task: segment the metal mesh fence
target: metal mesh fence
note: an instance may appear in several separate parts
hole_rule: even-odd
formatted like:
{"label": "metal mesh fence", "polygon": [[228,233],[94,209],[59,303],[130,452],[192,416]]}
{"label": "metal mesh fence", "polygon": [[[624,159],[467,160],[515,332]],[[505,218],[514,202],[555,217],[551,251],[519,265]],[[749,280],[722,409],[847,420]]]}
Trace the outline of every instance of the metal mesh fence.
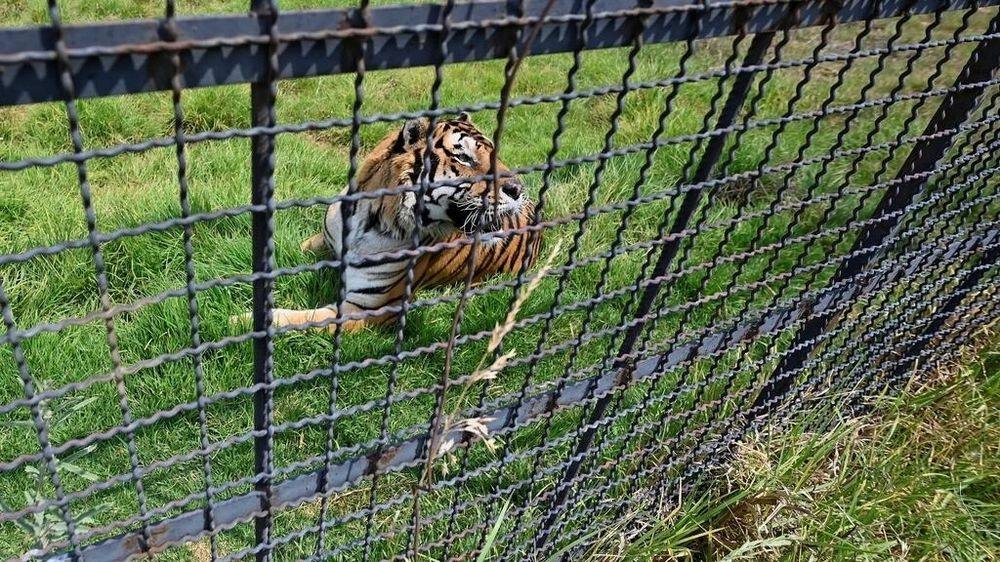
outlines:
{"label": "metal mesh fence", "polygon": [[997,183],[1000,18],[990,2],[935,0],[786,1],[566,0],[425,4],[279,12],[274,1],[252,0],[251,15],[181,16],[169,0],[153,19],[67,24],[52,0],[41,24],[0,29],[0,222],[0,337],[0,499],[0,556],[12,559],[117,560],[160,552],[165,559],[517,559],[579,556],[602,530],[635,516],[653,517],[692,492],[710,493],[712,476],[748,435],[793,423],[833,424],[958,354],[997,314],[998,210]]}

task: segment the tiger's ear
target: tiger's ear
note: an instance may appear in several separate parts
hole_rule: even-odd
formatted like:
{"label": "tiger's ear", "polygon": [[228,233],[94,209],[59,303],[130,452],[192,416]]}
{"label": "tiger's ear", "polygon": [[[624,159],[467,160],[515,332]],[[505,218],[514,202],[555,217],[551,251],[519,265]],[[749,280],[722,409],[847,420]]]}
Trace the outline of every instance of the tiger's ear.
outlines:
{"label": "tiger's ear", "polygon": [[404,152],[410,149],[425,137],[427,124],[426,120],[421,118],[408,120],[401,129],[394,145],[394,151],[398,153]]}
{"label": "tiger's ear", "polygon": [[459,121],[467,122],[471,122],[471,117],[469,113],[462,111],[464,112],[459,113],[459,114],[457,118]]}

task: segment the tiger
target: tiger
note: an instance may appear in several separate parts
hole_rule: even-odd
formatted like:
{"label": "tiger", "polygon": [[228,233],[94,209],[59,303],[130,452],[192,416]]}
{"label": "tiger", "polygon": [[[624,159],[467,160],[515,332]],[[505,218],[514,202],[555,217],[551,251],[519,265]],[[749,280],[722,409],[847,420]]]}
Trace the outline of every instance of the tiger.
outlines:
{"label": "tiger", "polygon": [[[472,283],[493,275],[528,270],[536,262],[541,241],[539,229],[527,228],[536,221],[535,208],[520,177],[497,159],[498,190],[494,188],[492,180],[481,178],[490,172],[494,145],[463,111],[455,117],[438,121],[429,135],[430,120],[423,118],[409,120],[397,131],[388,133],[364,159],[357,172],[357,192],[366,192],[402,186],[419,187],[427,142],[430,164],[418,222],[417,189],[356,200],[347,224],[346,255],[341,245],[344,225],[341,200],[328,206],[321,231],[300,244],[305,253],[327,253],[337,260],[346,259],[341,317],[391,307],[395,309],[340,322],[346,332],[386,324],[396,319],[402,301],[420,289],[466,282],[472,247],[469,237],[477,232],[498,234],[481,240],[476,251]],[[336,304],[310,310],[273,309],[273,320],[275,327],[333,320],[338,314]],[[421,246],[466,241],[439,251],[420,253],[413,262],[411,290],[406,296],[408,256],[381,257],[377,254],[398,253],[413,249],[413,235],[419,228]],[[325,329],[333,333],[337,323],[329,323]]]}

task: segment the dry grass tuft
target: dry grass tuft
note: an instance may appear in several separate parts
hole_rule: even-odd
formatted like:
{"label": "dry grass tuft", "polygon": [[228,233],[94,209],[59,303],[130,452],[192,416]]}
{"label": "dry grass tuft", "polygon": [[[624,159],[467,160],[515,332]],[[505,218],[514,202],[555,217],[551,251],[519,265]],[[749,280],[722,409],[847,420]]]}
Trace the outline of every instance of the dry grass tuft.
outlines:
{"label": "dry grass tuft", "polygon": [[487,355],[491,354],[499,347],[503,340],[515,325],[517,315],[529,297],[537,288],[549,271],[555,258],[560,255],[561,241],[557,241],[539,271],[521,289],[511,309],[503,322],[496,325],[492,333],[487,349]]}
{"label": "dry grass tuft", "polygon": [[[517,353],[513,349],[496,356],[488,366],[483,367],[483,363],[499,349],[504,339],[514,328],[517,316],[524,304],[546,276],[556,257],[560,255],[561,242],[556,242],[550,251],[541,268],[532,276],[527,284],[523,285],[504,321],[495,325],[485,353],[473,373],[465,380],[454,408],[445,418],[435,440],[433,438],[424,476],[425,486],[430,478],[430,467],[443,457],[451,454],[462,440],[470,443],[480,441],[492,451],[496,449],[495,441],[491,438],[488,425],[494,418],[482,417],[463,418],[462,412],[469,390],[479,383],[487,383],[495,379]],[[443,473],[447,474],[449,461],[437,463]]]}
{"label": "dry grass tuft", "polygon": [[213,560],[209,538],[205,538],[198,541],[190,543],[187,548],[191,556],[191,559],[197,562],[208,562]]}

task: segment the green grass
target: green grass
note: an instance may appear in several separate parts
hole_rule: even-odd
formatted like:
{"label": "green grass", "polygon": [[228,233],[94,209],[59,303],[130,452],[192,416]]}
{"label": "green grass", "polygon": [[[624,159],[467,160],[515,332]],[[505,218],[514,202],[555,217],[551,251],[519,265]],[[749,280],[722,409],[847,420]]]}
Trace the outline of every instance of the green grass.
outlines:
{"label": "green grass", "polygon": [[[997,475],[1000,470],[1000,354],[988,351],[979,358],[945,366],[896,397],[880,400],[879,412],[848,421],[831,432],[813,433],[797,428],[780,434],[752,436],[742,445],[722,483],[725,491],[717,498],[685,502],[684,508],[653,518],[639,516],[627,519],[632,534],[606,533],[586,558],[597,560],[856,560],[995,561],[1000,551],[1000,487]],[[997,349],[995,339],[985,349]]]}
{"label": "green grass", "polygon": [[[0,248],[11,253],[87,236],[74,165],[0,174]],[[179,216],[174,149],[167,148],[87,162],[99,230],[106,232]],[[714,197],[701,210],[709,226],[684,249],[686,267],[819,230],[824,203],[738,223],[724,244],[724,224],[738,213],[764,210],[781,184],[782,174],[771,174],[743,193]],[[91,251],[83,248],[8,266],[0,270],[19,327],[85,315],[99,309]],[[184,286],[184,255],[180,228],[122,238],[102,246],[112,302],[127,303]],[[280,200],[332,195],[346,184],[349,130],[334,129],[277,138],[276,197]],[[22,347],[38,386],[49,390],[110,372],[112,365],[103,323],[96,321],[29,338]],[[153,93],[78,102],[86,148],[97,148],[173,134],[170,94]],[[249,140],[236,139],[192,144],[188,153],[191,202],[194,212],[208,212],[249,202]],[[790,269],[804,252],[803,264],[813,264],[849,247],[850,235],[834,249],[832,235],[806,247],[800,243],[706,271],[684,273],[672,282],[664,299],[676,306],[725,290],[734,279],[743,285]],[[174,298],[115,317],[123,364],[131,364],[190,347],[186,300]],[[0,109],[0,159],[10,160],[70,151],[64,108],[59,103]],[[195,268],[199,282],[250,272],[249,215],[200,222],[194,229]],[[341,75],[280,82],[276,114],[282,123],[350,116],[354,77]],[[139,419],[196,399],[192,362],[185,358],[125,376],[132,416]],[[45,404],[49,410],[72,412],[49,429],[56,445],[121,425],[116,386],[100,383]],[[545,161],[559,104],[538,104],[511,109],[500,153],[508,166],[525,166]],[[228,86],[186,91],[183,100],[189,133],[249,126],[249,87]],[[365,114],[426,109],[433,73],[431,68],[369,73],[365,80]],[[599,152],[615,106],[615,96],[596,96],[572,102],[557,159],[565,159]],[[198,416],[193,410],[169,417],[135,433],[139,459],[143,465],[199,449]],[[503,76],[503,60],[446,67],[440,102],[448,108],[497,99]],[[689,313],[668,314],[652,328],[652,341],[662,341],[735,315],[743,306],[766,304],[772,293],[764,289],[688,307]],[[275,377],[283,378],[329,366],[334,346],[328,335],[309,332],[280,336],[275,343]],[[212,395],[252,384],[252,346],[242,342],[203,355],[206,394]],[[235,285],[198,294],[203,340],[217,341],[236,332],[226,318],[249,309],[251,287]],[[276,216],[276,263],[281,268],[309,262],[298,242],[319,229],[323,208],[281,210]],[[550,220],[581,211],[596,169],[593,163],[563,167],[552,173],[545,215]],[[315,416],[328,411],[328,376],[279,388],[273,400],[277,424]],[[667,92],[657,88],[627,95],[614,146],[648,141]],[[202,489],[200,456],[152,473],[143,480],[150,509]],[[276,305],[287,308],[320,306],[335,300],[334,271],[283,277],[276,282]],[[717,87],[715,80],[683,84],[668,120],[666,136],[698,133]],[[562,92],[571,58],[562,55],[531,58],[521,66],[513,97]],[[339,378],[337,405],[345,409],[385,397],[391,364],[350,371]],[[252,396],[245,394],[213,403],[207,410],[209,439],[216,443],[252,429]],[[455,304],[424,306],[409,313],[404,350],[447,340]],[[159,16],[160,2],[72,2],[62,3],[66,22]],[[311,424],[275,435],[275,463],[279,468],[324,452],[326,425]],[[610,339],[601,338],[540,360],[532,376],[538,384],[599,362]],[[585,53],[576,85],[580,90],[619,83],[627,64],[625,49]],[[605,168],[596,205],[628,200],[644,159],[641,154],[612,159]],[[696,145],[688,141],[657,150],[643,194],[657,194],[674,185]],[[127,440],[121,436],[101,442],[76,464],[102,479],[130,471]],[[782,201],[792,202],[839,187],[849,169],[850,159],[839,159],[816,187],[817,164],[791,175]],[[138,509],[134,486],[122,484],[73,505],[74,513],[101,505],[96,525],[128,517]],[[511,291],[495,291],[470,300],[464,314],[463,334],[490,330],[508,311]],[[399,362],[395,392],[425,389],[440,378],[446,355],[441,351]],[[38,443],[26,408],[0,417],[12,430],[0,433],[0,460],[37,452]],[[639,53],[634,83],[674,75],[682,45],[648,45]],[[212,454],[213,479],[216,484],[253,475],[252,443],[243,443]],[[344,337],[341,358],[345,362],[393,353],[393,330],[372,330]],[[757,109],[757,118],[780,117],[802,74],[801,67],[777,71]],[[578,243],[578,260],[610,249],[622,212],[608,212],[589,221]],[[381,410],[338,420],[332,435],[337,448],[357,445],[379,437]],[[474,478],[459,488],[460,499],[485,497],[495,481],[510,484],[531,474],[531,458]],[[730,174],[758,168],[775,127],[745,133],[728,167]],[[670,199],[638,207],[621,236],[627,245],[652,238]],[[434,396],[426,394],[394,404],[387,425],[392,433],[429,420]],[[593,298],[603,260],[567,275],[561,304]],[[611,261],[604,291],[628,288],[647,255],[640,249]],[[819,65],[795,111],[814,110],[826,96],[840,63]],[[729,39],[699,42],[687,69],[691,74],[718,68],[730,49]],[[0,350],[0,404],[25,396],[9,346]],[[876,61],[869,57],[854,64],[833,104],[854,103]],[[45,22],[44,2],[6,3],[0,10],[4,25]],[[793,160],[812,122],[788,125],[770,159],[774,164]],[[582,309],[555,317],[544,347],[578,337],[586,314]],[[11,523],[0,523],[0,557],[17,556],[32,546],[32,536]],[[678,400],[613,424],[608,435],[624,435],[629,424],[695,405],[696,397],[684,392]],[[277,536],[315,523],[319,505],[307,504],[277,516]],[[522,318],[552,310],[557,281],[549,277],[519,311]],[[540,323],[508,334],[504,345],[522,359],[539,345]],[[21,470],[0,474],[0,496],[23,508],[20,492],[35,479]],[[345,515],[368,506],[367,482],[332,500],[330,515]],[[378,500],[408,495],[419,470],[380,478]],[[457,348],[451,378],[472,373],[482,358],[485,341]],[[805,157],[828,153],[845,116],[825,118]],[[500,398],[518,390],[528,369],[524,365],[507,369],[489,386],[488,396]],[[627,297],[609,300],[594,309],[590,330],[615,327]],[[906,67],[903,55],[888,60],[869,96],[886,96]],[[910,103],[892,105],[873,142],[892,140],[910,111]],[[252,544],[252,522],[219,534],[220,552],[233,552]],[[942,49],[930,49],[906,80],[906,91],[922,90]],[[819,36],[814,29],[795,32],[783,59],[807,58]],[[862,145],[880,109],[864,109],[845,140],[846,148]],[[181,12],[243,11],[245,2],[215,0],[207,3],[179,3]],[[577,228],[573,223],[546,231],[543,255],[561,240],[564,257]],[[580,409],[570,409],[554,417],[550,437],[565,436],[578,425]],[[868,186],[885,151],[866,156],[850,185]],[[474,503],[458,520],[459,527],[489,520],[499,507]],[[949,86],[971,47],[959,46],[934,87]],[[364,536],[364,519],[335,527],[330,542],[346,542]],[[512,451],[536,446],[543,428],[536,422],[511,439]],[[421,513],[432,513],[452,503],[448,489],[420,497]],[[276,551],[281,560],[313,552],[315,537],[308,536]],[[363,126],[360,137],[366,150],[399,123]],[[829,50],[846,51],[860,26],[846,26],[832,34]],[[858,198],[840,198],[827,224],[844,225]],[[410,504],[375,517],[380,528],[409,520]],[[762,338],[750,356],[759,359],[784,344],[788,337]],[[475,404],[478,386],[461,405],[457,387],[447,395],[446,411]],[[496,460],[499,455],[478,444],[470,453],[473,465]],[[950,37],[960,20],[952,13],[934,33],[935,40]],[[196,547],[179,546],[162,555],[169,560],[197,557]],[[903,41],[917,41],[930,18],[915,18]],[[936,105],[932,100],[921,111],[909,134],[919,134]],[[567,444],[541,455],[542,466],[552,466],[569,450]],[[492,131],[496,113],[483,110],[472,117],[486,132]],[[62,475],[68,492],[84,489],[87,480],[69,472]],[[868,44],[883,45],[893,26],[879,23]],[[533,490],[519,489],[513,499],[529,500],[551,481],[543,478]],[[801,292],[808,276],[798,274],[783,294]],[[378,554],[401,549],[402,536],[378,546]],[[688,377],[703,377],[710,365],[703,361],[691,366]],[[523,178],[534,194],[541,187],[541,173]],[[624,405],[636,403],[645,386],[624,393]],[[459,293],[455,287],[420,294],[421,298]],[[736,352],[724,356],[716,369],[734,367]],[[426,542],[441,534],[442,526],[423,528]],[[988,14],[981,14],[970,31],[983,30]],[[743,372],[739,384],[750,385],[756,373]],[[906,153],[899,151],[888,170],[891,175]],[[283,2],[283,10],[304,7],[305,3]],[[780,291],[785,282],[772,281],[767,288]],[[247,491],[245,486],[220,495],[224,497]],[[468,539],[454,547],[472,549]],[[670,374],[668,385],[685,375]]]}

